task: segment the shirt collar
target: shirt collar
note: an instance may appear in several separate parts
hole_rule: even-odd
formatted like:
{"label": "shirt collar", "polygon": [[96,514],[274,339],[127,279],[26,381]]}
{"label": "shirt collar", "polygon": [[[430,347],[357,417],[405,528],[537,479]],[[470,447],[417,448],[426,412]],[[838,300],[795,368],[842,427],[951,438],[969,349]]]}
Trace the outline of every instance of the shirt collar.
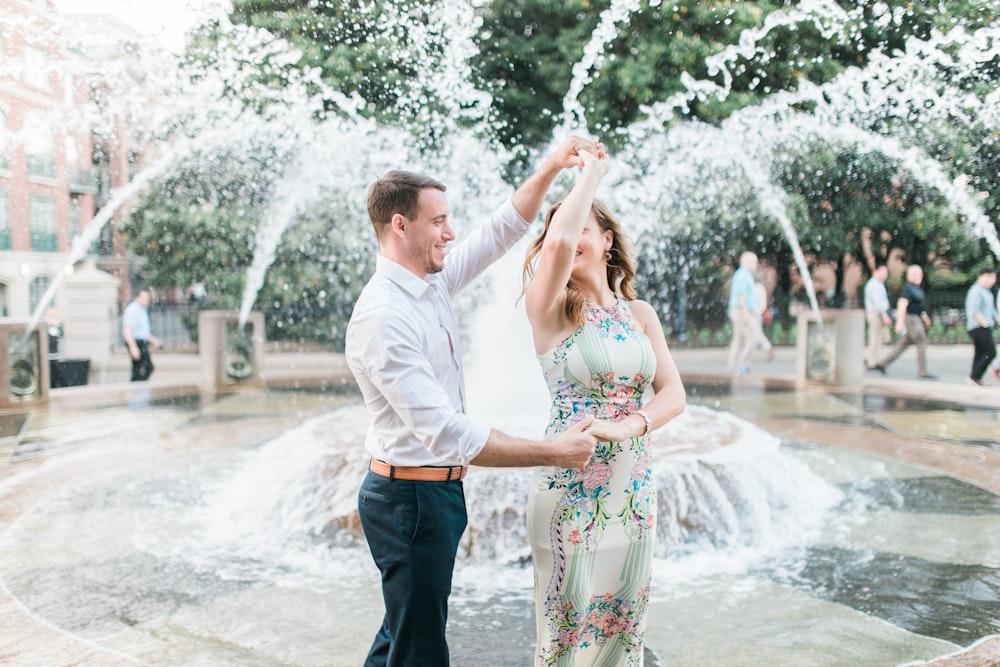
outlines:
{"label": "shirt collar", "polygon": [[376,274],[382,275],[409,293],[415,298],[421,298],[430,287],[430,283],[420,278],[401,265],[379,253],[376,258]]}

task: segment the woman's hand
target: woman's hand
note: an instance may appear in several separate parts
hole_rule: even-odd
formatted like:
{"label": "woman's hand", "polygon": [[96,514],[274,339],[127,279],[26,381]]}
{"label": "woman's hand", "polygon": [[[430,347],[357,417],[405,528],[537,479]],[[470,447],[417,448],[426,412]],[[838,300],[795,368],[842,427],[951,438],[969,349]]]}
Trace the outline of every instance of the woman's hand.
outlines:
{"label": "woman's hand", "polygon": [[589,169],[595,172],[599,179],[607,174],[610,169],[610,158],[603,152],[599,155],[586,151],[581,151],[579,154],[583,167],[585,171]]}
{"label": "woman's hand", "polygon": [[629,439],[633,434],[624,420],[620,422],[613,422],[599,419],[595,419],[586,432],[602,442],[621,442]]}

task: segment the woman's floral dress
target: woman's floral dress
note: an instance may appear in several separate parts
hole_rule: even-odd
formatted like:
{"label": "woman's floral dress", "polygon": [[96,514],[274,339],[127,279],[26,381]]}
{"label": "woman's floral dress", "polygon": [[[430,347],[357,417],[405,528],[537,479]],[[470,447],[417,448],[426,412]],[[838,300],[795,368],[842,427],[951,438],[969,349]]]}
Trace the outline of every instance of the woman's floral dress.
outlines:
{"label": "woman's floral dress", "polygon": [[[528,506],[528,525],[535,574],[537,642],[535,660],[536,666],[642,665],[643,643],[655,535],[656,499],[645,435],[622,442],[601,442],[584,470],[545,467],[536,471]],[[622,300],[608,310],[589,303],[586,312],[586,323],[553,349],[539,357],[552,400],[547,437],[553,437],[590,413],[606,420],[621,420],[640,408],[643,394],[655,373],[655,359],[649,340],[635,321],[628,303]]]}

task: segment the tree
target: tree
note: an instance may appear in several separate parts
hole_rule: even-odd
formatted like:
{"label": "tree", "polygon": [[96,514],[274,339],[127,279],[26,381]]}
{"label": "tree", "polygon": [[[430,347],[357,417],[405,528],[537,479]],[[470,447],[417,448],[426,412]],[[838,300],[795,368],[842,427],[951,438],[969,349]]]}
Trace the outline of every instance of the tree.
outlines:
{"label": "tree", "polygon": [[[986,104],[1000,74],[1000,62],[985,59],[972,68],[958,58],[914,58],[917,89],[942,91],[938,100],[889,94],[910,84],[906,68],[888,68],[933,40],[942,53],[956,55],[963,46],[960,34],[952,45],[938,36],[958,24],[972,30],[996,21],[989,3],[980,0],[928,3],[839,1],[842,12],[821,13],[795,0],[740,1],[646,0],[608,43],[593,78],[580,95],[590,132],[600,135],[612,152],[643,160],[671,160],[675,155],[639,154],[637,126],[665,134],[694,124],[723,129],[746,111],[818,118],[828,127],[849,127],[866,136],[891,138],[902,149],[919,147],[948,174],[962,174],[994,222],[1000,214],[1000,141]],[[314,100],[314,118],[351,113],[409,129],[428,153],[444,134],[473,123],[489,134],[482,144],[512,150],[508,177],[517,178],[560,121],[573,70],[610,0],[500,0],[471,4],[425,0],[365,1],[233,0],[232,27],[206,25],[188,56],[192,77],[228,76],[222,94],[261,116],[280,117],[291,100],[304,96]],[[810,138],[793,129],[788,141],[769,146],[768,177],[785,189],[787,213],[810,258],[839,262],[846,252],[857,256],[868,235],[962,274],[982,260],[982,242],[971,240],[967,223],[923,176],[894,155],[834,137]],[[129,223],[134,247],[162,284],[182,284],[201,272],[214,276],[214,294],[239,301],[233,270],[204,248],[206,235],[222,234],[237,246],[227,260],[244,268],[259,218],[277,176],[266,173],[282,160],[256,165],[233,156],[213,162],[214,172],[190,165],[161,184],[142,207]],[[692,321],[718,321],[718,283],[728,258],[749,247],[782,271],[780,300],[790,300],[792,258],[788,242],[747,184],[733,181],[731,189],[744,199],[699,197],[696,205],[668,213],[669,237],[655,234],[640,244],[644,259],[662,267],[678,256],[700,258],[686,267]],[[330,294],[351,296],[352,287],[321,274],[332,271],[354,276],[361,260],[347,235],[326,235],[319,221],[341,218],[324,203],[303,214],[288,238],[309,234],[304,246],[323,252],[300,252],[286,239],[259,300],[273,310],[277,336],[312,337],[308,320],[318,313],[347,312]],[[678,278],[669,268],[659,278],[652,269],[643,279],[664,309],[676,309]],[[477,49],[471,71],[463,70],[467,53],[453,48],[471,36]],[[256,45],[231,38],[254,31],[284,40]],[[983,104],[969,111],[948,106],[956,99]],[[704,178],[734,178],[722,169]],[[358,262],[337,263],[339,251]],[[652,173],[637,164],[636,179]],[[840,90],[858,78],[857,89]],[[852,95],[864,102],[851,109]]]}

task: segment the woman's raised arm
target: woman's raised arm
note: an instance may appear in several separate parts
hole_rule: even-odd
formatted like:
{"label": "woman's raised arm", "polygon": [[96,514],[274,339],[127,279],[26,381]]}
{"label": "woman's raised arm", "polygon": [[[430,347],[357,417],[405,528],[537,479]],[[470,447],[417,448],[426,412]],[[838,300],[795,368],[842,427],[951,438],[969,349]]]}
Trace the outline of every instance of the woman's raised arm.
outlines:
{"label": "woman's raised arm", "polygon": [[610,162],[606,156],[599,157],[587,152],[580,152],[584,165],[577,181],[569,194],[556,211],[548,227],[538,258],[534,274],[526,288],[525,299],[526,312],[532,327],[536,342],[548,338],[550,334],[566,327],[567,321],[563,308],[565,297],[565,288],[570,278],[578,242],[591,213],[591,208],[598,185],[609,170]]}

